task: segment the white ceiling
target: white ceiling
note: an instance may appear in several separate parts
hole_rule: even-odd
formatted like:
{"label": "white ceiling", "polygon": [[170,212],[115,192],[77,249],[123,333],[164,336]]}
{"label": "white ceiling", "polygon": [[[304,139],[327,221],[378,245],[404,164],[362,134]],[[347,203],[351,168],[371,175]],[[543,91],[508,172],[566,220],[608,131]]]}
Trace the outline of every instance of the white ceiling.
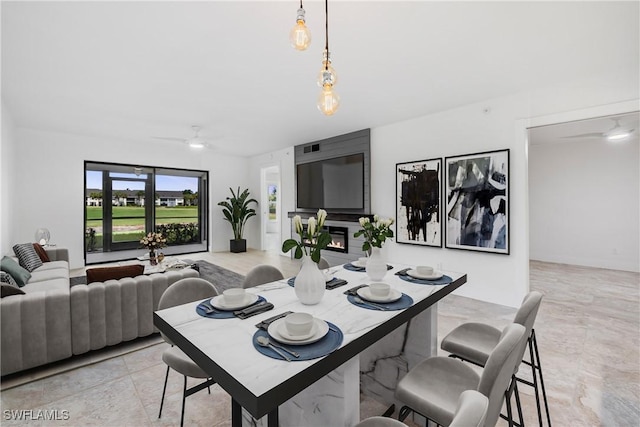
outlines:
{"label": "white ceiling", "polygon": [[297,53],[288,45],[288,33],[295,20],[297,1],[159,2],[2,2],[2,99],[18,127],[127,139],[137,143],[167,144],[151,137],[190,137],[193,123],[202,126],[201,135],[224,153],[252,155],[365,128],[375,127],[512,93],[598,75],[613,69],[639,70],[639,2],[471,2],[329,1],[330,50],[339,81],[336,88],[342,99],[341,109],[332,117],[324,117],[315,107],[319,89],[315,84],[324,44],[324,2],[304,1],[308,22],[313,38],[310,50]]}
{"label": "white ceiling", "polygon": [[[612,144],[628,143],[632,142],[637,144],[640,138],[640,112],[634,112],[632,113],[609,116],[531,128],[528,135],[529,143],[533,145],[539,145],[556,144],[570,142],[579,143],[598,142]],[[607,135],[624,132],[630,132],[630,136],[622,140],[613,142],[607,140]]]}

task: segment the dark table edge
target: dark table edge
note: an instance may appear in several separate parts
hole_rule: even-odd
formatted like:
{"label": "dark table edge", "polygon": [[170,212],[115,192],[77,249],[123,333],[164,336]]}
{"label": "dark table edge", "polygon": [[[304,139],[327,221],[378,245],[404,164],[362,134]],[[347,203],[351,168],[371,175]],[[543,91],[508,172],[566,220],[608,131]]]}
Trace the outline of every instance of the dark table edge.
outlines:
{"label": "dark table edge", "polygon": [[289,380],[285,381],[258,398],[238,381],[213,361],[154,312],[154,325],[157,327],[187,354],[204,370],[212,376],[220,386],[256,419],[260,418],[272,411],[307,387],[348,361],[385,336],[436,303],[468,281],[466,274],[449,284],[442,286],[435,292],[426,298],[403,311],[401,313],[327,356]]}

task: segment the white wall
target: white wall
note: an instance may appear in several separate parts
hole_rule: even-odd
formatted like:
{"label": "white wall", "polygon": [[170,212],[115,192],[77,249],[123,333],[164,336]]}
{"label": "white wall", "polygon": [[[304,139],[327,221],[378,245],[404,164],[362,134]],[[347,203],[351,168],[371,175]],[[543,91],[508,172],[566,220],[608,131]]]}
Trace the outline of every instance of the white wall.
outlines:
{"label": "white wall", "polygon": [[0,242],[1,253],[0,256],[8,254],[13,254],[12,247],[14,241],[13,213],[12,206],[16,203],[20,203],[15,197],[12,184],[13,172],[15,143],[14,130],[14,124],[11,116],[2,102],[1,109],[1,128],[0,151]]}
{"label": "white wall", "polygon": [[[638,103],[639,93],[637,77],[615,75],[619,70],[610,75],[604,75],[585,81],[574,81],[525,93],[494,99],[385,126],[372,128],[371,161],[372,212],[384,216],[395,216],[395,164],[400,162],[450,156],[506,148],[510,148],[510,256],[468,251],[404,245],[391,242],[385,245],[383,252],[388,260],[410,264],[425,264],[440,265],[447,270],[465,272],[469,280],[456,294],[517,308],[529,289],[529,225],[528,166],[526,128],[531,121],[541,116],[578,111],[591,107],[595,109],[629,100]],[[282,175],[283,194],[288,188],[290,204],[282,210],[294,210],[294,172],[293,157],[288,156],[290,170]],[[269,164],[270,154],[251,159],[252,186],[259,189],[259,164]],[[274,159],[282,159],[281,153],[273,153]],[[290,227],[287,219],[282,231]]]}
{"label": "white wall", "polygon": [[634,142],[612,144],[597,140],[585,141],[571,141],[560,144],[543,143],[530,146],[529,153],[530,257],[536,260],[639,272],[640,220],[640,151],[637,137]]}
{"label": "white wall", "polygon": [[[16,243],[33,241],[35,230],[41,226],[50,229],[52,243],[69,248],[71,268],[83,267],[83,252],[84,230],[83,218],[84,196],[84,160],[119,163],[204,170],[209,170],[210,224],[210,247],[212,251],[228,251],[228,241],[232,236],[231,227],[224,220],[217,202],[229,195],[229,187],[246,187],[248,180],[248,159],[239,157],[223,155],[214,151],[191,151],[187,148],[164,143],[139,143],[127,141],[104,140],[85,136],[48,132],[17,128],[15,134],[16,140],[12,186],[13,194],[19,197],[18,203],[13,203],[13,217],[20,221],[3,222],[3,226],[13,227],[12,241]],[[249,240],[254,244],[252,235]]]}

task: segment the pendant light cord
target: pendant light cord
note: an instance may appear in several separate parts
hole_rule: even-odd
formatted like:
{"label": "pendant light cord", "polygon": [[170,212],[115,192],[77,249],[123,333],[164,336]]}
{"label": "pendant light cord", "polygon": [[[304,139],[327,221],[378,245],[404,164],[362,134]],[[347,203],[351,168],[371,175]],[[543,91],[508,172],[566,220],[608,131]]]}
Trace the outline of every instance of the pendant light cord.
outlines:
{"label": "pendant light cord", "polygon": [[329,47],[328,38],[328,0],[325,0],[325,32],[326,40],[325,49],[327,57],[325,63],[325,70],[328,70],[329,56],[329,52],[328,45]]}

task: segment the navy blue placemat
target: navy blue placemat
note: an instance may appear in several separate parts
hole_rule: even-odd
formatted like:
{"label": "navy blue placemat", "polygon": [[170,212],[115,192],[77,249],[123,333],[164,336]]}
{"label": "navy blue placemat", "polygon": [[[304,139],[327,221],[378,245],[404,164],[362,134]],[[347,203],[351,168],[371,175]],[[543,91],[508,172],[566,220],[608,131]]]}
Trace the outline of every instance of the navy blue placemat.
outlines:
{"label": "navy blue placemat", "polygon": [[[196,308],[196,312],[201,316],[211,318],[219,319],[236,318],[233,313],[237,310],[230,311],[226,311],[218,309],[215,309],[215,312],[211,313],[206,313],[209,307],[209,303],[210,299],[207,299],[199,304]],[[254,304],[250,305],[252,306],[266,301],[265,297],[259,296],[258,300]]]}
{"label": "navy blue placemat", "polygon": [[[344,264],[343,267],[344,268],[350,271],[362,272],[366,272],[366,267],[357,267],[350,263],[346,263],[348,264]],[[389,265],[387,265],[387,270],[389,270],[393,269],[393,266]]]}
{"label": "navy blue placemat", "polygon": [[[348,283],[346,280],[335,277],[331,280],[332,281],[326,282],[326,288],[327,290],[331,290],[347,284]],[[295,276],[287,280],[288,285],[292,287],[294,287],[295,283]]]}
{"label": "navy blue placemat", "polygon": [[410,269],[406,269],[400,271],[395,274],[402,279],[408,282],[417,284],[434,285],[446,285],[452,283],[452,278],[444,274],[440,279],[432,280],[421,279],[415,278],[407,274],[406,271]]}
{"label": "navy blue placemat", "polygon": [[[379,305],[386,308],[384,311],[402,310],[412,306],[414,301],[411,297],[403,293],[400,299],[390,303],[373,302],[367,301],[361,298],[366,303],[370,302],[372,304]],[[374,310],[383,311],[379,309],[372,306],[360,303],[355,302],[355,296],[351,295],[348,295],[347,298],[349,302],[359,307],[367,309]]]}
{"label": "navy blue placemat", "polygon": [[259,352],[266,356],[285,361],[282,357],[270,348],[260,346],[257,342],[257,337],[262,336],[268,337],[273,341],[275,345],[281,346],[292,350],[299,353],[300,357],[296,358],[289,355],[292,361],[298,361],[309,360],[324,357],[341,346],[343,339],[343,333],[337,326],[327,321],[329,328],[328,333],[321,339],[317,342],[305,345],[292,345],[282,344],[270,337],[266,331],[259,329],[253,336],[252,340],[254,348]]}

